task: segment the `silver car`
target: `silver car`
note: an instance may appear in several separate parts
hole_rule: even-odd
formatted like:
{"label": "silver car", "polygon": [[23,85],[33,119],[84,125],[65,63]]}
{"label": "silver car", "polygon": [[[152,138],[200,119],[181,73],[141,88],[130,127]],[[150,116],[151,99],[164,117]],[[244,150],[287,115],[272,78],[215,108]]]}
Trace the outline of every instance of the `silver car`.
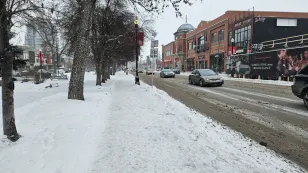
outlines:
{"label": "silver car", "polygon": [[196,69],[190,74],[188,79],[190,84],[201,85],[199,86],[214,85],[221,86],[225,83],[224,82],[223,78],[213,71],[214,70],[208,69]]}
{"label": "silver car", "polygon": [[169,77],[174,78],[175,78],[175,73],[170,69],[163,69],[160,73],[160,77],[163,78]]}

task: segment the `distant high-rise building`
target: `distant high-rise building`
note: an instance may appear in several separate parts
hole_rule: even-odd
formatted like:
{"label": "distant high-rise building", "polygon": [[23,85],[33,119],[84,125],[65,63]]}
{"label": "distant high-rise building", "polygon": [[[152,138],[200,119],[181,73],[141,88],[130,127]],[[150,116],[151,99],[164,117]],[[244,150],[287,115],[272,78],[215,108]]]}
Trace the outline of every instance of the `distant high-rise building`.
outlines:
{"label": "distant high-rise building", "polygon": [[43,40],[39,34],[34,28],[29,25],[27,26],[26,27],[25,44],[26,46],[30,47],[35,50],[37,51],[41,49],[42,49]]}

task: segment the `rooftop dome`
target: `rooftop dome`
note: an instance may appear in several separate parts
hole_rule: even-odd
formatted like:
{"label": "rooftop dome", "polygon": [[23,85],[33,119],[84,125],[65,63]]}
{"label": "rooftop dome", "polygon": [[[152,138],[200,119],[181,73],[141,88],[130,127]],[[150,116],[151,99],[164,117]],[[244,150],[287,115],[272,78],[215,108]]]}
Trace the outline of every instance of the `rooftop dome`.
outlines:
{"label": "rooftop dome", "polygon": [[194,28],[191,24],[185,23],[186,24],[182,24],[178,29],[177,32],[188,32],[194,30]]}

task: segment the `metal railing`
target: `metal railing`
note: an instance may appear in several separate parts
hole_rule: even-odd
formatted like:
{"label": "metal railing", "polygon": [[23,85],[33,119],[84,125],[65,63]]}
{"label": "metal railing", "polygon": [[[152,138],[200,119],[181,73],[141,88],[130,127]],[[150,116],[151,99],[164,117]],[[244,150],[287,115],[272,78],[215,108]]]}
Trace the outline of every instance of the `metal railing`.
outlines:
{"label": "metal railing", "polygon": [[279,47],[277,46],[282,46],[286,48],[290,45],[288,44],[296,44],[300,45],[304,43],[308,43],[308,34],[304,34],[302,35],[293,36],[289,37],[283,38],[272,40],[261,42],[261,49],[272,48]]}

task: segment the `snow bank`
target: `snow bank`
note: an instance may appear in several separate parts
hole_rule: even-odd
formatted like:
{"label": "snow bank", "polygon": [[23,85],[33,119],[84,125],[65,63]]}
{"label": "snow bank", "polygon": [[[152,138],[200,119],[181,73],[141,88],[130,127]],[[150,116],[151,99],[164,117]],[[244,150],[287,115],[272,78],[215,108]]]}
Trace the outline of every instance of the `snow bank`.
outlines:
{"label": "snow bank", "polygon": [[[35,101],[15,110],[17,128],[23,137],[15,143],[11,143],[3,136],[3,132],[1,127],[0,134],[0,173],[50,173],[54,172],[69,173],[84,173],[91,169],[92,163],[101,134],[104,131],[106,120],[109,114],[109,106],[111,102],[110,88],[114,83],[110,82],[110,86],[100,87],[86,87],[85,101],[67,100],[67,92],[60,93]],[[2,120],[0,126],[2,127]]]}
{"label": "snow bank", "polygon": [[219,74],[226,80],[238,81],[245,82],[255,83],[266,84],[276,85],[285,86],[290,86],[294,83],[292,82],[285,81],[273,80],[268,80],[254,79],[238,78],[233,78],[229,75],[225,74]]}
{"label": "snow bank", "polygon": [[119,74],[116,82],[111,109],[111,114],[104,134],[101,139],[101,143],[94,167],[92,172],[104,172],[113,173],[126,172],[143,173],[148,172],[171,173],[193,173],[197,172],[208,173],[214,172],[219,173],[236,173],[243,172],[247,173],[280,172],[305,172],[299,167],[262,146],[238,133],[190,109],[181,103],[168,96],[165,92],[149,86],[143,83],[139,86],[134,85],[132,76],[124,76]]}
{"label": "snow bank", "polygon": [[[223,73],[218,75],[222,76],[224,79],[225,80],[235,81],[248,82],[253,83],[268,84],[275,85],[286,86],[290,86],[294,83],[292,82],[283,81],[273,80],[267,80],[255,79],[239,78],[234,78],[229,75]],[[179,75],[188,76],[192,73],[190,72],[184,72]]]}

